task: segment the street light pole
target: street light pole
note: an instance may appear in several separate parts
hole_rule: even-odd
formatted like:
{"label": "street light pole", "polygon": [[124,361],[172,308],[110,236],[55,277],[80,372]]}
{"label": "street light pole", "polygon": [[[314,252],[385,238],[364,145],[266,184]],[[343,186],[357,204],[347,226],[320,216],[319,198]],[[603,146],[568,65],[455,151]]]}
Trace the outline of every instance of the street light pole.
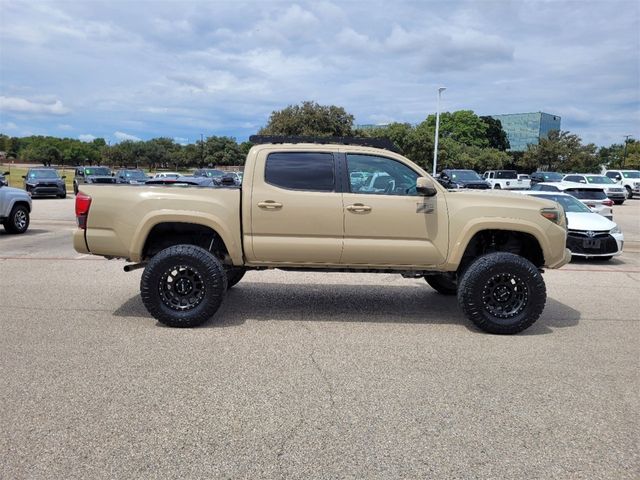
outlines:
{"label": "street light pole", "polygon": [[626,160],[627,153],[627,149],[628,139],[632,136],[630,135],[625,135],[625,140],[623,157],[622,166],[621,168],[624,168]]}
{"label": "street light pole", "polygon": [[433,167],[433,176],[435,177],[436,173],[437,163],[437,154],[438,148],[439,128],[440,106],[441,95],[444,90],[446,90],[446,87],[438,87],[437,106],[436,125],[434,146]]}

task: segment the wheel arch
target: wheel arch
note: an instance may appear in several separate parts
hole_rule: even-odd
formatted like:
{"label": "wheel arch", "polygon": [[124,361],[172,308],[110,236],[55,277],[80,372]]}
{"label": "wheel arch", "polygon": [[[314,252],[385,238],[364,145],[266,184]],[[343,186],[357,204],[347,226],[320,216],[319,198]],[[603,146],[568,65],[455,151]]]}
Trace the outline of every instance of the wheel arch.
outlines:
{"label": "wheel arch", "polygon": [[[133,261],[141,261],[158,251],[152,251],[160,243],[169,246],[181,243],[197,245],[207,249],[216,249],[225,261],[238,265],[242,265],[242,257],[240,245],[235,241],[233,236],[213,217],[203,214],[196,214],[192,211],[185,215],[173,213],[158,216],[154,215],[141,223],[134,235],[134,240],[130,257]],[[171,240],[180,240],[176,242]]]}
{"label": "wheel arch", "polygon": [[[490,227],[480,219],[476,223],[467,227],[456,244],[452,248],[448,263],[458,269],[470,258],[492,251],[505,251],[518,254],[529,260],[539,268],[545,265],[546,252],[550,249],[544,232],[540,231],[536,225],[526,222],[516,225],[506,220],[502,223],[493,219]],[[487,249],[485,245],[489,245],[496,244],[493,250]]]}

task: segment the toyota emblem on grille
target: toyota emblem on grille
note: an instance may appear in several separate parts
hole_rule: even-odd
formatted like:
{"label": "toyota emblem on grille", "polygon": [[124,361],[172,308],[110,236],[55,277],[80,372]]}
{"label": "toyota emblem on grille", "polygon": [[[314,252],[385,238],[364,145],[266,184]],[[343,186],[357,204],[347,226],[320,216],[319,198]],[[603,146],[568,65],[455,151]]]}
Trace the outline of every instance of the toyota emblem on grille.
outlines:
{"label": "toyota emblem on grille", "polygon": [[587,231],[586,234],[588,237],[592,238],[596,235],[594,231]]}

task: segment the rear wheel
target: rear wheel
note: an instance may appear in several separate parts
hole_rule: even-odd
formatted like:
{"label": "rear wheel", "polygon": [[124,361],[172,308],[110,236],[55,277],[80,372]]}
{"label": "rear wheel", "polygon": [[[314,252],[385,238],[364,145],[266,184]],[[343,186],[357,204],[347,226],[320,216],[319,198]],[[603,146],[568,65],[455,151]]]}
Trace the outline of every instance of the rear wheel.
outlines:
{"label": "rear wheel", "polygon": [[524,258],[507,252],[496,252],[479,257],[468,267],[459,283],[458,298],[460,306],[467,317],[478,327],[486,332],[498,334],[513,334],[523,331],[534,323],[542,313],[546,302],[546,288],[542,277],[536,266]]}
{"label": "rear wheel", "polygon": [[435,290],[441,294],[446,295],[455,295],[457,292],[457,283],[454,277],[450,274],[439,274],[435,275],[428,275],[424,277],[426,282]]}
{"label": "rear wheel", "polygon": [[30,223],[29,212],[28,208],[23,205],[15,205],[12,209],[8,217],[4,220],[3,225],[5,229],[8,233],[19,234],[26,232]]}
{"label": "rear wheel", "polygon": [[181,244],[166,248],[153,257],[147,265],[141,279],[141,295],[144,305],[152,316],[165,325],[173,327],[193,327],[204,323],[216,313],[225,297],[227,288],[227,278],[224,268],[218,259],[205,249],[192,245]]}
{"label": "rear wheel", "polygon": [[494,187],[494,189],[500,189],[502,188],[500,184],[495,184]]}

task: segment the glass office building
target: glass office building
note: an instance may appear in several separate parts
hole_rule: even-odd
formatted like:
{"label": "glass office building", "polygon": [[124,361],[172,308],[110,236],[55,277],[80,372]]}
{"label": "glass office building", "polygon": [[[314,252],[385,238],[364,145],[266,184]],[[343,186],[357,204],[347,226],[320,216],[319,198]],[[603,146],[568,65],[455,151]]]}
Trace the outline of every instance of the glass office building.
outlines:
{"label": "glass office building", "polygon": [[501,121],[502,127],[506,133],[510,144],[510,151],[526,151],[528,144],[538,144],[541,138],[546,138],[551,130],[560,130],[561,120],[559,116],[541,112],[534,113],[522,113],[514,114],[492,115],[491,117]]}

